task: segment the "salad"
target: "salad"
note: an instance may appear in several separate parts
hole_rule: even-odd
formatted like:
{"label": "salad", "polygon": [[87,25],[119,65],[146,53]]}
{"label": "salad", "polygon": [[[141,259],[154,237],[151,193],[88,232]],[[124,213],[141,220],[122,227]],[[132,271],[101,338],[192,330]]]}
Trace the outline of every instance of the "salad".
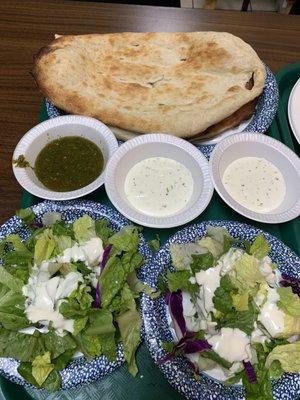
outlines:
{"label": "salad", "polygon": [[135,353],[140,341],[141,320],[138,304],[138,294],[144,287],[136,275],[136,271],[143,263],[143,256],[138,252],[139,240],[139,230],[135,227],[129,225],[117,233],[113,232],[106,220],[94,220],[86,214],[69,224],[63,221],[59,213],[45,213],[40,223],[30,208],[16,213],[28,227],[31,233],[28,239],[23,241],[17,234],[12,234],[2,239],[0,246],[2,265],[0,269],[0,357],[11,357],[20,360],[18,372],[25,380],[39,388],[43,387],[51,391],[58,390],[61,385],[61,377],[59,371],[65,368],[75,355],[84,355],[88,360],[96,356],[105,355],[109,361],[115,360],[117,344],[123,342],[124,356],[130,371],[134,376],[137,372]]}
{"label": "salad", "polygon": [[247,399],[261,398],[266,400],[273,399],[271,379],[278,379],[285,373],[300,373],[300,282],[280,272],[268,255],[270,249],[267,241],[261,234],[252,242],[237,240],[230,236],[226,229],[221,227],[207,227],[207,232],[204,237],[192,243],[169,245],[173,271],[168,271],[166,276],[168,289],[166,299],[178,341],[174,343],[167,342],[162,345],[168,354],[159,362],[165,362],[179,355],[185,355],[194,373],[203,372],[227,384],[244,384]]}

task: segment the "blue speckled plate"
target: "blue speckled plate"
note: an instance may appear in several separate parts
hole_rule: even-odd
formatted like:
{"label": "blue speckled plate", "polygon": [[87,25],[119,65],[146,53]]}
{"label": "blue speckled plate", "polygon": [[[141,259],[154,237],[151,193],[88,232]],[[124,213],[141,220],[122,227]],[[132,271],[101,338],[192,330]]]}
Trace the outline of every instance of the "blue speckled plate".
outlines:
{"label": "blue speckled plate", "polygon": [[[68,222],[72,222],[84,214],[89,214],[93,219],[105,218],[110,222],[110,226],[116,231],[132,223],[115,210],[106,206],[90,201],[84,200],[57,202],[46,201],[32,207],[33,211],[38,217],[42,217],[45,212],[54,211],[62,213],[62,218]],[[116,360],[110,363],[104,356],[94,358],[92,361],[88,362],[82,356],[71,362],[65,369],[61,371],[62,381],[62,389],[67,389],[100,379],[120,366],[124,361],[122,345],[118,345]],[[18,374],[17,370],[19,363],[17,360],[10,358],[0,358],[0,373],[10,380],[20,385],[31,386]],[[18,233],[24,240],[29,234],[28,230],[23,227],[21,221],[18,217],[14,216],[0,227],[0,239],[9,234]],[[140,249],[145,259],[149,259],[152,254],[143,236],[141,234]]]}
{"label": "blue speckled plate", "polygon": [[[158,364],[171,385],[190,400],[240,400],[244,398],[244,390],[242,386],[237,385],[229,387],[224,385],[219,382],[204,375],[198,382],[188,370],[186,360],[182,357],[178,357],[163,364]],[[170,238],[153,258],[142,272],[142,278],[144,282],[152,286],[156,286],[159,274],[166,268],[170,268],[170,260],[169,247],[170,243],[187,243],[205,235],[207,225],[220,226],[226,227],[231,235],[236,238],[252,241],[262,231],[248,225],[236,222],[216,221],[209,221],[188,227],[180,231]],[[160,344],[165,341],[173,341],[173,336],[168,323],[170,317],[163,297],[152,299],[143,294],[142,299],[142,311],[144,323],[146,343],[155,362],[166,354]],[[300,260],[294,252],[273,236],[263,232],[271,247],[270,258],[278,265],[280,270],[294,277],[300,278]],[[283,378],[273,382],[273,393],[275,399],[295,400],[299,398],[300,392],[300,374],[285,374]]]}
{"label": "blue speckled plate", "polygon": [[[268,129],[272,122],[277,110],[279,94],[278,91],[278,87],[274,76],[270,69],[266,66],[266,80],[264,89],[262,95],[260,96],[257,104],[255,113],[246,127],[242,130],[248,132],[264,133]],[[228,132],[224,132],[216,138],[210,140],[206,140],[204,145],[200,143],[196,145],[208,159],[216,143],[228,134]],[[56,107],[46,98],[46,108],[48,117],[53,118],[65,114],[64,112]],[[231,133],[238,133],[235,128]]]}

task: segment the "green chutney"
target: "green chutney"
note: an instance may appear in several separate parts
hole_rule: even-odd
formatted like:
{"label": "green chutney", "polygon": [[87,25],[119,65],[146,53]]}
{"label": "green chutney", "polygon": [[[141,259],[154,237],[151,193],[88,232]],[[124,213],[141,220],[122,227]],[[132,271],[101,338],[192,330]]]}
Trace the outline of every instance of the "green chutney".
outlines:
{"label": "green chutney", "polygon": [[78,136],[67,136],[54,140],[49,143],[41,150],[36,159],[34,168],[36,176],[44,186],[51,190],[59,192],[63,192],[76,190],[86,186],[95,180],[102,172],[104,164],[104,160],[103,155],[99,147],[89,140]]}

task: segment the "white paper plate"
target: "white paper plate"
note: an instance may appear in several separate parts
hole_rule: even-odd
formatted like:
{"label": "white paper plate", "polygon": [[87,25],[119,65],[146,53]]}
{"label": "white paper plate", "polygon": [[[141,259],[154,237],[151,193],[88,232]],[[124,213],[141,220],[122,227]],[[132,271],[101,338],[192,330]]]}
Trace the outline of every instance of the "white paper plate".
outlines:
{"label": "white paper plate", "polygon": [[[196,147],[184,140],[169,135],[159,134],[141,135],[122,144],[111,158],[107,166],[105,181],[105,186],[108,196],[115,207],[126,217],[135,222],[144,226],[160,228],[168,228],[178,226],[186,223],[192,220],[201,214],[210,202],[213,192],[213,187],[210,176],[208,162],[201,152],[198,151]],[[173,159],[181,163],[191,171],[194,182],[194,187],[192,196],[184,209],[173,215],[165,217],[155,217],[144,214],[138,211],[127,201],[124,189],[124,184],[127,173],[134,165],[142,160],[151,157],[164,157]]]}
{"label": "white paper plate", "polygon": [[291,91],[288,103],[288,114],[289,122],[295,137],[299,144],[300,144],[300,77],[298,80]]}
{"label": "white paper plate", "polygon": [[32,168],[22,168],[16,167],[13,162],[13,171],[16,178],[22,187],[34,195],[44,199],[55,200],[66,200],[78,198],[94,191],[104,183],[105,171],[107,163],[113,153],[118,147],[118,143],[112,132],[103,123],[93,118],[80,116],[68,115],[48,120],[37,125],[31,129],[25,134],[17,145],[13,155],[13,160],[17,159],[20,155],[24,155],[31,166],[34,166],[37,155],[47,143],[60,137],[71,136],[80,136],[90,140],[94,143],[101,149],[104,159],[104,168],[101,174],[98,178],[88,185],[80,189],[66,192],[57,192],[47,189],[37,178]]}
{"label": "white paper plate", "polygon": [[[214,186],[221,198],[232,208],[240,214],[245,216],[250,219],[266,223],[282,223],[294,219],[300,215],[300,158],[286,146],[280,142],[272,138],[262,134],[248,133],[243,132],[229,137],[225,139],[216,146],[211,155],[209,165]],[[283,202],[273,211],[266,213],[258,213],[250,210],[236,202],[228,193],[222,183],[222,177],[227,166],[235,160],[242,157],[259,157],[264,158],[276,166],[282,174],[286,185],[286,193]]]}

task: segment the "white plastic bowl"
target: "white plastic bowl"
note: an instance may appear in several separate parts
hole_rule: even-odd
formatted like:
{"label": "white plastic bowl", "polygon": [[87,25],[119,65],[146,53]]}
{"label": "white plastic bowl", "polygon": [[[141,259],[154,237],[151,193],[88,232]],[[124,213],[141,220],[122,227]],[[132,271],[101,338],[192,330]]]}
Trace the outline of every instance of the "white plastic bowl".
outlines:
{"label": "white plastic bowl", "polygon": [[[210,166],[211,174],[214,186],[221,198],[232,208],[240,214],[245,216],[250,219],[266,223],[274,224],[288,221],[300,216],[300,160],[295,153],[279,141],[267,136],[263,134],[247,133],[243,132],[226,138],[217,145],[213,151],[210,158]],[[276,209],[266,213],[259,213],[252,211],[236,202],[227,192],[222,182],[222,177],[228,165],[240,157],[255,157],[264,158],[270,162],[278,168],[282,174],[286,185],[286,192],[284,200]]]}
{"label": "white plastic bowl", "polygon": [[37,178],[32,168],[22,168],[16,167],[13,162],[13,172],[20,185],[29,192],[41,198],[53,200],[65,200],[78,198],[92,192],[104,184],[105,170],[109,159],[118,147],[118,143],[112,132],[102,123],[94,118],[71,115],[67,115],[48,120],[37,125],[28,131],[22,138],[16,147],[13,156],[13,160],[17,159],[20,155],[24,155],[31,166],[34,166],[36,158],[40,151],[51,141],[61,137],[70,136],[79,136],[90,140],[101,149],[104,159],[104,167],[102,172],[96,180],[84,187],[73,191],[63,192],[57,192],[46,188]]}
{"label": "white plastic bowl", "polygon": [[[135,222],[144,226],[160,228],[168,228],[178,226],[186,223],[192,220],[201,214],[210,202],[213,192],[213,187],[210,177],[208,163],[204,156],[196,147],[184,140],[169,135],[161,134],[150,134],[148,135],[142,135],[128,141],[119,147],[110,160],[107,166],[105,185],[106,191],[111,201],[118,210],[126,217]],[[147,215],[136,210],[127,200],[124,189],[124,184],[127,173],[135,164],[149,157],[164,157],[173,159],[183,164],[191,172],[194,182],[194,189],[191,198],[185,207],[175,214],[165,217],[155,217]]]}

